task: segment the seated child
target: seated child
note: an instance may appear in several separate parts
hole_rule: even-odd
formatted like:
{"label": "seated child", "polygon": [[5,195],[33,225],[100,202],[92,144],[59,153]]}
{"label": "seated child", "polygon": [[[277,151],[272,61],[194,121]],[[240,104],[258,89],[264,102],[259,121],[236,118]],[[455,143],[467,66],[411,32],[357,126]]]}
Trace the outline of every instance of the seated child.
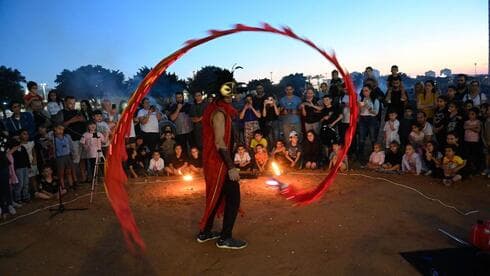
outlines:
{"label": "seated child", "polygon": [[299,143],[299,139],[298,135],[296,131],[291,131],[289,138],[290,142],[287,150],[289,159],[290,159],[290,167],[296,167],[300,165],[300,162],[302,151],[301,145]]}
{"label": "seated child", "polygon": [[154,151],[153,154],[152,158],[150,160],[148,169],[149,175],[154,176],[163,176],[164,174],[164,168],[165,168],[164,164],[164,160],[160,157],[160,153],[158,151]]}
{"label": "seated child", "polygon": [[415,152],[415,148],[410,144],[407,144],[405,150],[405,154],[403,155],[402,162],[402,170],[404,173],[411,174],[419,175],[421,173],[422,167],[422,162],[420,156]]}
{"label": "seated child", "polygon": [[167,175],[181,175],[185,173],[188,168],[187,169],[188,165],[187,159],[183,152],[183,149],[181,145],[177,144],[174,149],[174,154],[170,157],[169,161],[169,165],[165,168]]}
{"label": "seated child", "polygon": [[67,193],[66,189],[62,188],[60,192],[59,189],[59,183],[53,175],[53,168],[49,165],[45,165],[42,170],[41,175],[41,180],[38,187],[38,192],[35,193],[35,197],[43,199],[59,198],[59,192],[63,195]]}
{"label": "seated child", "polygon": [[248,171],[252,169],[252,166],[251,159],[250,155],[243,145],[239,145],[237,148],[237,152],[235,153],[234,160],[235,166],[241,171]]}
{"label": "seated child", "polygon": [[272,154],[273,161],[275,162],[283,169],[287,166],[293,161],[289,158],[287,149],[283,141],[279,139],[279,140],[276,141],[276,145],[273,149]]}
{"label": "seated child", "polygon": [[129,174],[130,177],[137,178],[141,176],[147,176],[146,172],[145,171],[143,162],[139,159],[137,157],[138,155],[135,149],[129,147],[128,151],[128,155],[127,166]]}
{"label": "seated child", "polygon": [[188,170],[193,174],[202,174],[203,170],[203,163],[202,158],[200,154],[199,149],[196,147],[191,147],[191,155],[188,161]]}
{"label": "seated child", "polygon": [[369,160],[369,161],[366,167],[369,169],[377,169],[381,168],[385,161],[385,154],[383,150],[382,149],[382,145],[378,143],[374,144],[374,150],[371,154]]}
{"label": "seated child", "polygon": [[174,149],[176,144],[173,133],[171,132],[166,132],[162,135],[163,139],[163,142],[161,143],[160,150],[164,160],[168,163],[170,162],[170,159],[174,153]]}
{"label": "seated child", "polygon": [[403,155],[403,154],[400,149],[400,145],[397,141],[393,141],[390,143],[390,147],[389,149],[385,155],[385,161],[381,168],[380,172],[392,173],[396,173],[400,171],[401,170],[401,166]]}
{"label": "seated child", "polygon": [[412,126],[412,130],[409,135],[409,143],[413,146],[417,153],[421,154],[422,153],[422,149],[424,145],[425,134],[422,130],[422,126],[418,124],[413,124]]}
{"label": "seated child", "polygon": [[255,146],[255,162],[258,169],[260,173],[264,173],[265,172],[268,160],[268,155],[265,147],[261,144],[260,143]]}
{"label": "seated child", "polygon": [[457,134],[453,132],[450,132],[446,134],[446,145],[450,145],[454,146],[454,148],[456,155],[460,156],[462,155],[462,151],[461,146],[459,142],[459,138]]}
{"label": "seated child", "polygon": [[460,171],[466,164],[466,160],[463,160],[460,156],[456,155],[455,147],[451,145],[447,145],[443,148],[445,149],[445,154],[442,162],[444,175],[443,184],[447,186],[451,186],[455,182],[460,181],[462,178]]}
{"label": "seated child", "polygon": [[[340,148],[341,148],[339,144],[338,143],[334,143],[332,146],[332,152],[330,153],[329,160],[330,160],[329,163],[328,170],[332,169],[337,161],[337,157],[339,153]],[[343,173],[348,171],[348,161],[347,154],[342,161],[339,171]]]}
{"label": "seated child", "polygon": [[255,150],[257,145],[260,144],[262,144],[264,148],[268,149],[267,148],[268,144],[267,140],[263,137],[263,134],[261,130],[256,130],[254,133],[254,137],[252,140],[251,138],[250,147],[253,150]]}
{"label": "seated child", "polygon": [[424,175],[429,176],[439,177],[442,175],[441,166],[442,154],[436,149],[436,145],[435,142],[430,141],[426,143],[425,148],[424,161],[426,169],[427,167],[427,171]]}

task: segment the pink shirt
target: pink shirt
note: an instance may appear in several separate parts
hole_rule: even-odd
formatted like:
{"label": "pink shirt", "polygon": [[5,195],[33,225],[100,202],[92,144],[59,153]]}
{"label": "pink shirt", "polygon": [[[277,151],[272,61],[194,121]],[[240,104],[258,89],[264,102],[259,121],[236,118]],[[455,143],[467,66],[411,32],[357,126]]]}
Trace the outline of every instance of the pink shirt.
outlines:
{"label": "pink shirt", "polygon": [[96,158],[97,156],[97,151],[101,149],[102,145],[106,140],[106,139],[102,133],[98,132],[97,131],[98,138],[93,138],[93,133],[85,132],[81,138],[80,143],[84,148],[87,154],[87,158]]}
{"label": "pink shirt", "polygon": [[[464,141],[469,142],[478,142],[479,140],[479,133],[469,129],[465,129],[464,137]],[[464,128],[471,127],[476,127],[480,125],[480,121],[478,120],[466,120],[464,124]]]}
{"label": "pink shirt", "polygon": [[381,165],[383,164],[385,159],[385,155],[384,151],[381,151],[377,152],[372,152],[369,159],[369,162],[374,164]]}

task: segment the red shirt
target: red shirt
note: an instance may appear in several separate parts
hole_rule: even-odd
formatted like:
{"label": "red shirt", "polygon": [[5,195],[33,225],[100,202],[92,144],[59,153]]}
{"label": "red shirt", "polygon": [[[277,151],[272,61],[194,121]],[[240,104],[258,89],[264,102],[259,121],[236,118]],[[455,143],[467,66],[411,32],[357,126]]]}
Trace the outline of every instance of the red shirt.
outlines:
{"label": "red shirt", "polygon": [[34,100],[35,99],[39,99],[41,102],[43,99],[43,97],[41,95],[37,94],[33,94],[29,92],[28,94],[23,97],[24,102],[26,103],[26,108],[27,106],[27,102],[30,101]]}

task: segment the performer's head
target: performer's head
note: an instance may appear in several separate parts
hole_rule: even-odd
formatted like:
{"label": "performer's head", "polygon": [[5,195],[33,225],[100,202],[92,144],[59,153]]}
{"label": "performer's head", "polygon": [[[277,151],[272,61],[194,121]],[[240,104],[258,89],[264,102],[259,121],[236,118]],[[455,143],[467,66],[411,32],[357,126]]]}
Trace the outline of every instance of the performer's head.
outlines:
{"label": "performer's head", "polygon": [[215,90],[217,93],[217,100],[221,100],[225,102],[230,103],[232,102],[232,99],[236,92],[236,83],[234,79],[233,78],[233,73],[225,69],[216,72],[217,76],[217,78],[214,91]]}

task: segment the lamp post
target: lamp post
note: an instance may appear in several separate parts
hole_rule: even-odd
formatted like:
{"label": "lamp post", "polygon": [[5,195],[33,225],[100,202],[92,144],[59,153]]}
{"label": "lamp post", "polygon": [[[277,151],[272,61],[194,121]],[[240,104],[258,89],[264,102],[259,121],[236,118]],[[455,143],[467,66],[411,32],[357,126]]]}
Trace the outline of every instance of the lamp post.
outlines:
{"label": "lamp post", "polygon": [[477,68],[477,64],[475,61],[474,66],[474,73],[475,77],[477,74],[477,70],[476,66]]}
{"label": "lamp post", "polygon": [[40,84],[42,88],[43,93],[43,97],[46,101],[47,100],[46,97],[47,97],[46,94],[46,88],[47,84],[45,83],[40,83]]}

